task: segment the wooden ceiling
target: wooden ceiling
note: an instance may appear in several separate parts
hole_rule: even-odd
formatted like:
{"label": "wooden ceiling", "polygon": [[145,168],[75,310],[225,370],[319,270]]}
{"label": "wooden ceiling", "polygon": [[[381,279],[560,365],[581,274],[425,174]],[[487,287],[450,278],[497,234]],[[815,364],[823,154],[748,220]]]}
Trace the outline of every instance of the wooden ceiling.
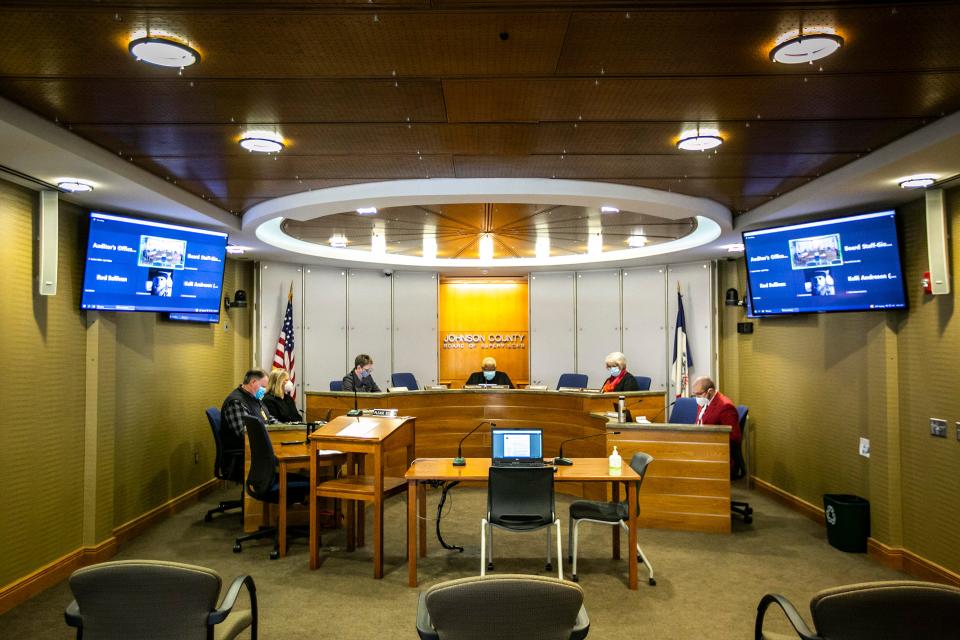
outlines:
{"label": "wooden ceiling", "polygon": [[[0,8],[0,94],[237,215],[260,201],[309,189],[382,180],[431,177],[557,177],[637,185],[714,199],[740,214],[960,108],[960,2],[618,2],[455,0],[300,1],[68,0],[53,2],[6,0]],[[768,55],[776,37],[802,21],[807,25],[828,24],[846,39],[845,47],[819,64],[788,66],[773,64]],[[128,41],[149,31],[188,40],[202,55],[201,63],[179,72],[136,63],[127,52]],[[726,142],[716,153],[682,152],[674,144],[686,124],[715,122]],[[270,128],[282,134],[288,147],[276,157],[247,153],[236,142],[246,128]]]}

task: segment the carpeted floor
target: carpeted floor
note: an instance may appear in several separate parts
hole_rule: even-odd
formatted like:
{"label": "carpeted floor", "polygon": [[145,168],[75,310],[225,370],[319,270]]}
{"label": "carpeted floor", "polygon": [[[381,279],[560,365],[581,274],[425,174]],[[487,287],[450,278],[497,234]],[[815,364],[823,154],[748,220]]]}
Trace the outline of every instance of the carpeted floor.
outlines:
{"label": "carpeted floor", "polygon": [[[657,586],[648,586],[646,569],[641,565],[639,590],[631,592],[626,587],[626,565],[609,559],[609,528],[592,525],[581,526],[580,580],[591,621],[590,639],[752,639],[756,604],[765,592],[779,592],[791,599],[809,621],[808,601],[813,594],[826,587],[863,581],[906,578],[904,574],[888,570],[863,555],[843,553],[827,545],[823,528],[760,494],[735,489],[735,496],[748,498],[755,510],[752,526],[735,519],[733,536],[653,530],[641,530],[641,545],[656,570]],[[203,523],[203,513],[219,500],[234,497],[234,488],[215,493],[157,526],[122,548],[116,559],[150,558],[197,564],[216,569],[228,584],[236,574],[252,574],[258,587],[262,639],[335,639],[417,638],[414,623],[418,590],[406,587],[405,542],[405,498],[390,499],[386,517],[384,580],[373,580],[370,547],[350,553],[338,549],[344,545],[343,531],[327,532],[322,539],[327,550],[320,570],[308,571],[305,541],[295,540],[286,559],[269,561],[270,542],[248,543],[241,554],[232,554],[232,543],[240,525],[239,514],[218,516],[213,523]],[[441,550],[429,526],[429,557],[420,561],[421,589],[438,581],[479,574],[479,525],[485,502],[485,489],[454,488],[442,521],[445,540],[466,547],[464,554]],[[72,630],[63,623],[63,609],[72,598],[66,581],[0,617],[0,639],[69,638]],[[512,534],[497,531],[495,538],[496,572],[543,573],[544,533]],[[563,517],[564,553],[566,549],[566,513],[570,498],[558,494],[558,508]],[[430,490],[427,514],[433,516],[440,491]],[[786,629],[778,619],[772,628]]]}

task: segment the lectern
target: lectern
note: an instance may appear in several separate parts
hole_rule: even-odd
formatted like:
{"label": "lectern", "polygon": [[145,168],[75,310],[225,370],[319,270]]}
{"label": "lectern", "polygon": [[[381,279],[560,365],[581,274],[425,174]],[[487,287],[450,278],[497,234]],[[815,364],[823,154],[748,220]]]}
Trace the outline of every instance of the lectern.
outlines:
{"label": "lectern", "polygon": [[[310,475],[310,569],[319,567],[319,499],[327,497],[346,501],[347,548],[352,552],[357,544],[363,546],[363,532],[366,502],[373,502],[374,518],[374,577],[378,579],[383,576],[383,503],[385,498],[403,492],[406,479],[385,477],[384,470],[387,452],[404,449],[406,456],[405,468],[409,467],[415,456],[415,419],[411,417],[390,418],[367,416],[354,417],[343,416],[336,418],[312,433],[309,439]],[[341,477],[333,479],[321,478],[318,472],[318,456],[330,448],[347,454],[347,462]]]}

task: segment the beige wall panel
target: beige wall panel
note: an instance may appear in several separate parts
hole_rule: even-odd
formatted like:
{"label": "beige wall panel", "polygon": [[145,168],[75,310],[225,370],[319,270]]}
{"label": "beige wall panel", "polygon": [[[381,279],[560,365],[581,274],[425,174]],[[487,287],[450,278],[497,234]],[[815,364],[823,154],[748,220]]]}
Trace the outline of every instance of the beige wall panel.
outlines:
{"label": "beige wall panel", "polygon": [[0,544],[0,585],[6,584],[79,547],[82,539],[83,443],[85,400],[84,371],[85,331],[78,305],[83,266],[79,254],[85,227],[75,209],[62,206],[59,218],[59,275],[58,296],[39,297],[34,272],[36,193],[0,180],[0,262],[3,266],[3,276],[0,280],[0,318],[0,363],[29,372],[23,388],[0,414]]}

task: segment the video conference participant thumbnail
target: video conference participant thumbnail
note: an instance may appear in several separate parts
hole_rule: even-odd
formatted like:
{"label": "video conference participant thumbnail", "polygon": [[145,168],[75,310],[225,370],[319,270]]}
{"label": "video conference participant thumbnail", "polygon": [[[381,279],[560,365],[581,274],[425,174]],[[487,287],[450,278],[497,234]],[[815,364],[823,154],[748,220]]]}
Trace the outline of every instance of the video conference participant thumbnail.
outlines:
{"label": "video conference participant thumbnail", "polygon": [[465,384],[468,386],[479,385],[491,385],[506,386],[512,389],[515,387],[508,375],[502,371],[497,371],[496,366],[496,360],[491,357],[485,357],[481,363],[481,370],[471,374]]}

